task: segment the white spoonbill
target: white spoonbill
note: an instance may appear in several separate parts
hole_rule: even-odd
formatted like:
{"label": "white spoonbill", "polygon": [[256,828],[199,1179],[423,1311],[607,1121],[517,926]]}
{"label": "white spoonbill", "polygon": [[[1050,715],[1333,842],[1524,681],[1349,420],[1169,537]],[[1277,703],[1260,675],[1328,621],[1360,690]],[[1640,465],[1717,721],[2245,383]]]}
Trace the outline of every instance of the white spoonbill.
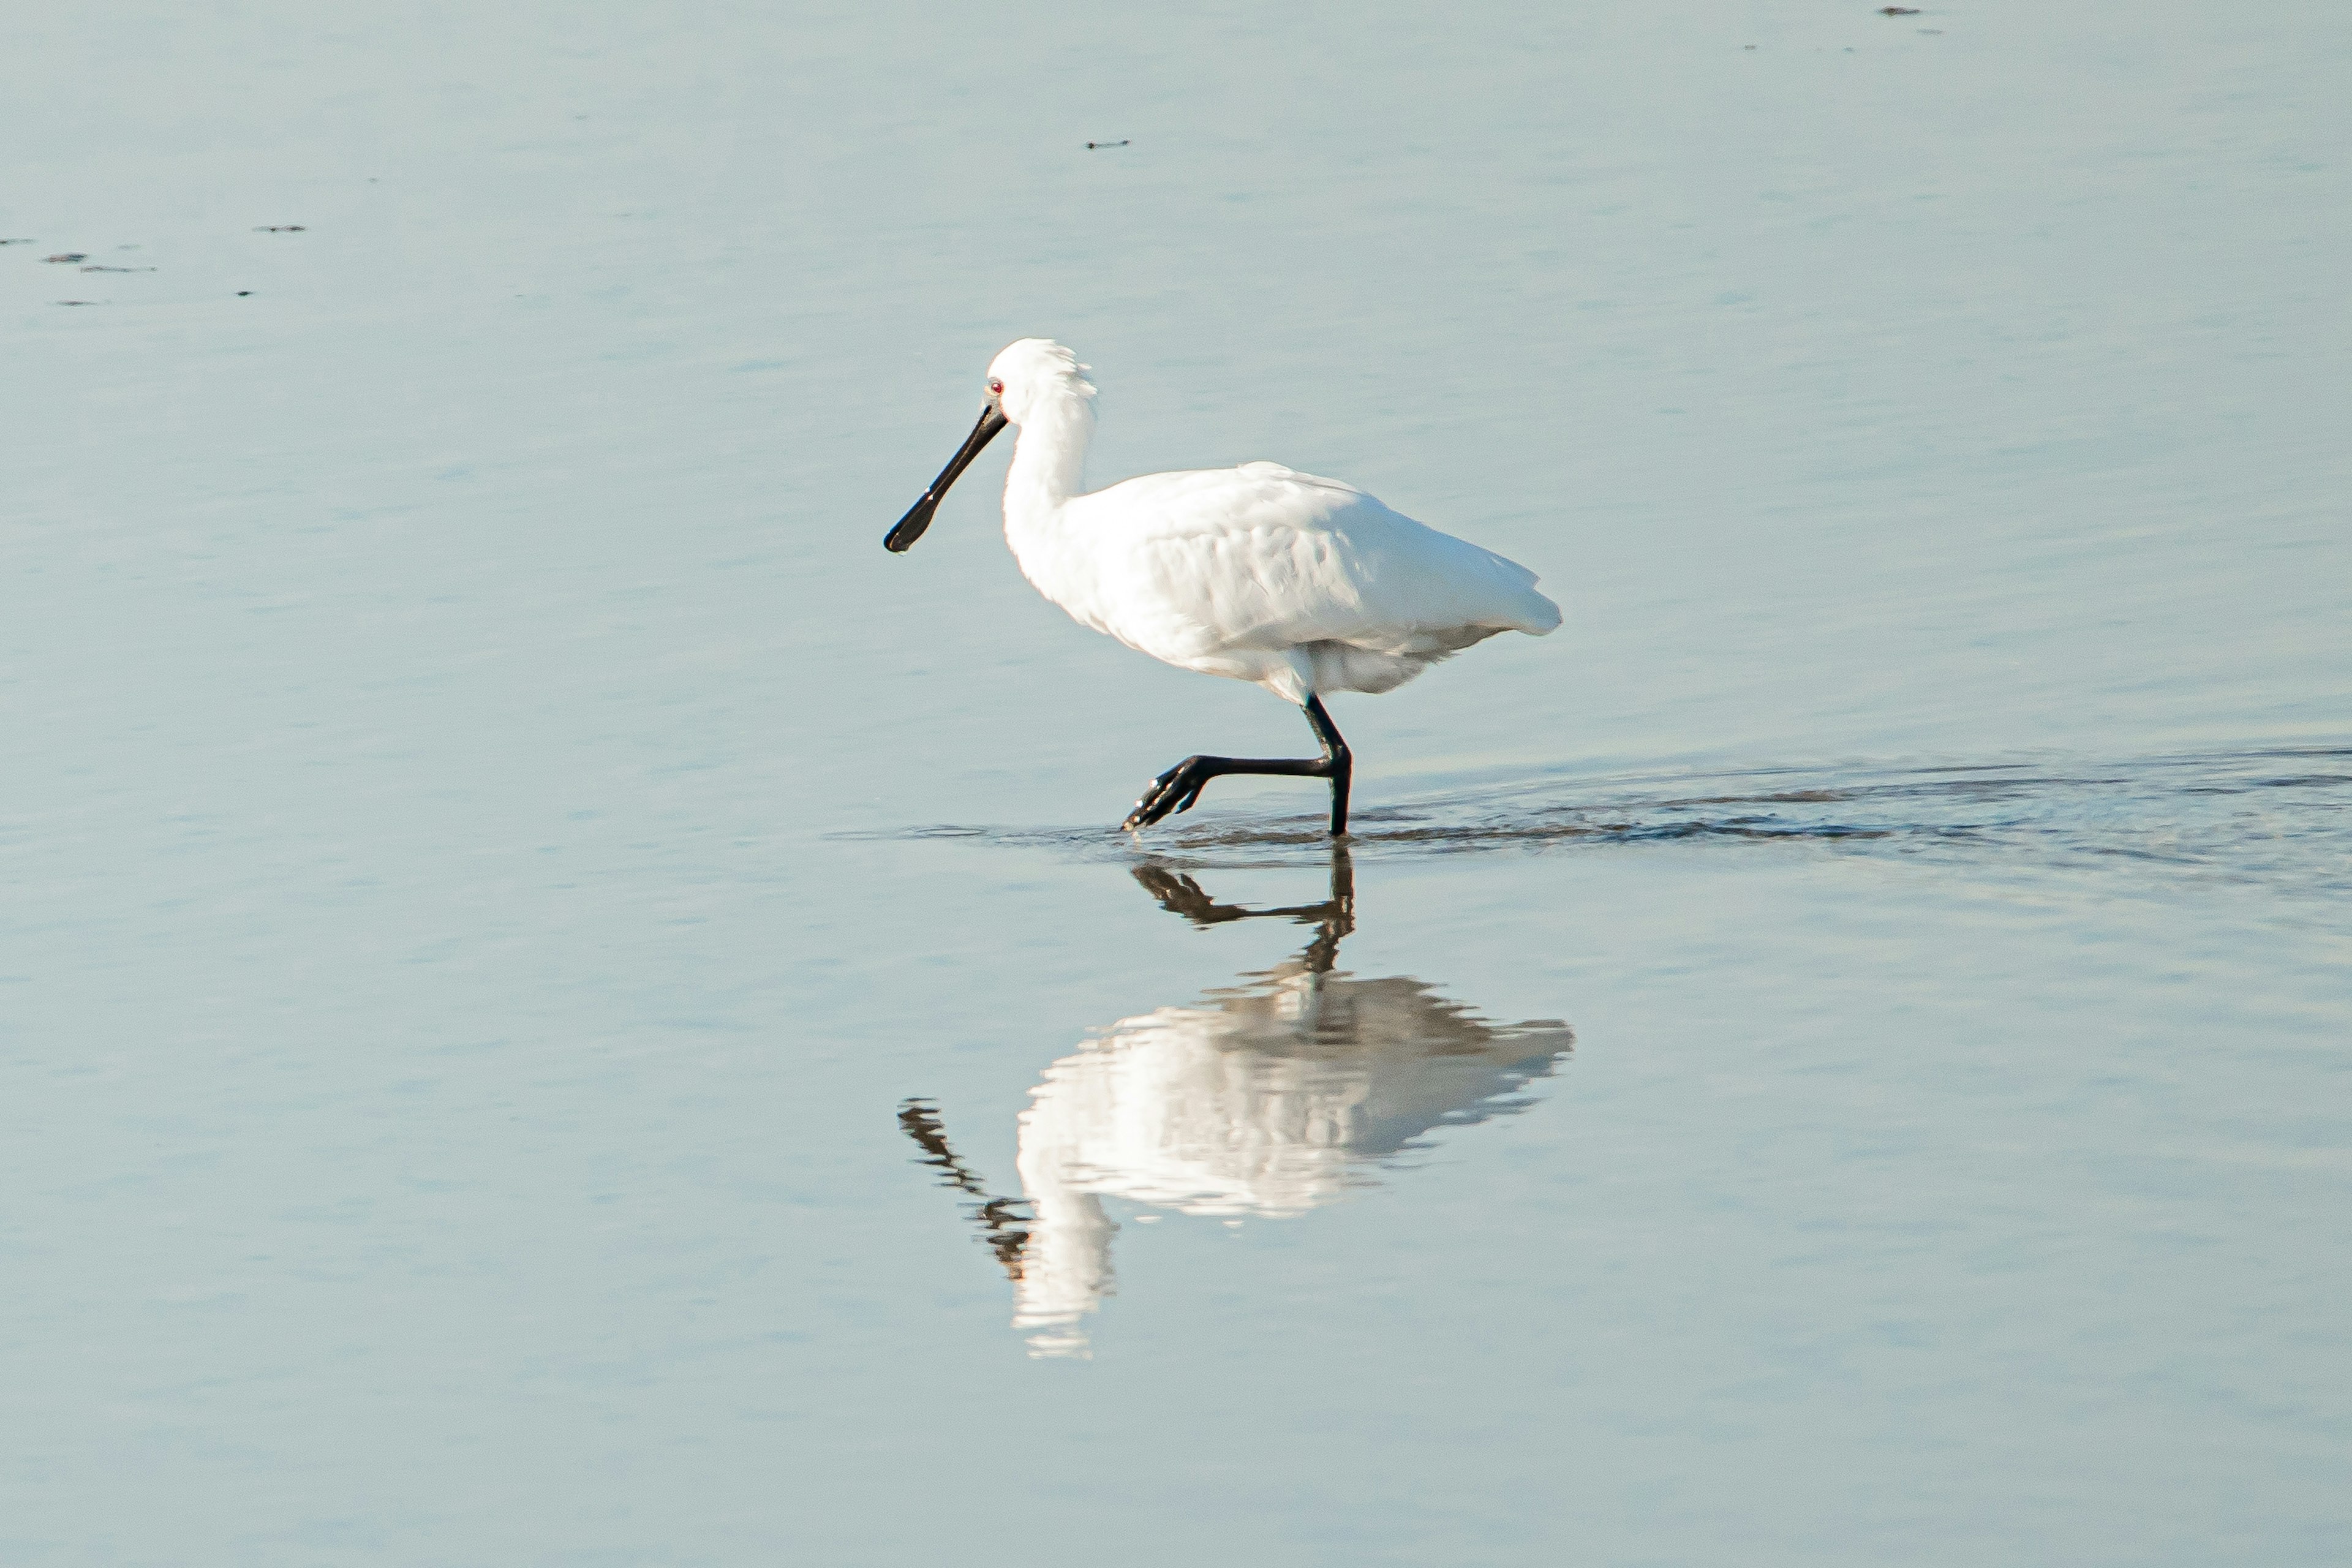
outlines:
{"label": "white spoonbill", "polygon": [[1253,759],[1194,754],[1158,776],[1121,826],[1131,831],[1192,807],[1208,781],[1234,773],[1328,778],[1333,837],[1346,832],[1352,758],[1320,699],[1328,691],[1387,692],[1460,650],[1507,629],[1545,636],[1561,622],[1557,605],[1535,590],[1536,574],[1507,559],[1403,516],[1351,486],[1269,463],[1143,476],[1088,493],[1082,479],[1096,392],[1071,350],[1034,337],[1013,342],[990,363],[983,411],[960,450],[884,541],[890,552],[904,552],[925,532],[945,492],[1007,423],[1021,427],[1004,492],[1005,536],[1025,577],[1080,623],[1176,667],[1254,682],[1302,708],[1321,748],[1318,759]]}

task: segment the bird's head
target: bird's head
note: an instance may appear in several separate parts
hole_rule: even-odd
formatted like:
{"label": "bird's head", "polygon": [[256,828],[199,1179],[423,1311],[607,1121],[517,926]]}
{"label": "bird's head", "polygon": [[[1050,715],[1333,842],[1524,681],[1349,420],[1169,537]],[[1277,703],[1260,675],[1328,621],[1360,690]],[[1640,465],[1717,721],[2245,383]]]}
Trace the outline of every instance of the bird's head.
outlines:
{"label": "bird's head", "polygon": [[1025,425],[1051,409],[1075,410],[1083,429],[1090,419],[1090,405],[1097,389],[1082,374],[1087,369],[1068,348],[1050,340],[1032,338],[1016,341],[992,360],[986,381],[987,396],[978,420],[959,451],[910,510],[886,535],[885,547],[897,553],[909,549],[929,525],[945,493],[985,446],[1006,424]]}
{"label": "bird's head", "polygon": [[1013,425],[1024,425],[1045,405],[1074,400],[1089,403],[1097,390],[1083,376],[1089,367],[1080,364],[1072,350],[1049,339],[1027,338],[1011,343],[992,360],[987,374],[987,391],[992,403]]}

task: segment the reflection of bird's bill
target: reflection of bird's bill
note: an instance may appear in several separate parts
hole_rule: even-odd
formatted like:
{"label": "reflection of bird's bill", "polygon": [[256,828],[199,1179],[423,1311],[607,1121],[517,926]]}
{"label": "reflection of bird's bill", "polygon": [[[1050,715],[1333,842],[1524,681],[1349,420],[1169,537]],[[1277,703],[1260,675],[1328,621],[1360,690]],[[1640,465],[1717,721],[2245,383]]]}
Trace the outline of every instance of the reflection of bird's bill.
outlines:
{"label": "reflection of bird's bill", "polygon": [[949,1143],[936,1105],[919,1097],[903,1101],[898,1116],[902,1129],[925,1152],[919,1162],[940,1173],[940,1184],[963,1192],[976,1201],[964,1205],[1010,1279],[1017,1281],[1023,1277],[1022,1258],[1030,1233],[1031,1220],[1020,1200],[991,1195],[976,1173],[957,1156]]}
{"label": "reflection of bird's bill", "polygon": [[894,552],[905,552],[926,532],[947,491],[993,437],[1009,423],[993,400],[985,405],[977,422],[959,450],[916,502],[885,537],[886,548]]}

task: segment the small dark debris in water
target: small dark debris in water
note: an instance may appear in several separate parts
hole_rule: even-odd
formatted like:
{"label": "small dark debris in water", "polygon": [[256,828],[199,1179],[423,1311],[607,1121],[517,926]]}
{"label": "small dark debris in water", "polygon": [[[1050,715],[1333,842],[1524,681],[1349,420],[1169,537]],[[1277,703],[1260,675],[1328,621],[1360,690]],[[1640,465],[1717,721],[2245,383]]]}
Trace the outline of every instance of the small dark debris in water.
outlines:
{"label": "small dark debris in water", "polygon": [[251,296],[252,290],[237,290],[236,297],[243,298]]}
{"label": "small dark debris in water", "polygon": [[7,237],[0,237],[0,247],[34,243],[32,239],[28,237],[11,238]]}
{"label": "small dark debris in water", "polygon": [[1087,142],[1085,145],[1087,150],[1098,150],[1129,146],[1131,139],[1123,139],[1116,142]]}
{"label": "small dark debris in water", "polygon": [[130,273],[153,272],[158,269],[153,267],[128,267],[100,264],[85,264],[79,269],[83,272]]}
{"label": "small dark debris in water", "polygon": [[1750,51],[1756,50],[1758,46],[1751,44],[1743,47],[1746,50]]}
{"label": "small dark debris in water", "polygon": [[58,305],[67,307],[95,306],[100,302],[84,300],[64,300],[57,301]]}
{"label": "small dark debris in water", "polygon": [[72,252],[63,252],[50,255],[43,258],[46,263],[54,264],[78,264],[87,259],[87,253]]}
{"label": "small dark debris in water", "polygon": [[1941,36],[1944,30],[1933,28],[1920,28],[1916,31],[1924,36]]}
{"label": "small dark debris in water", "polygon": [[1918,8],[1888,5],[1880,8],[1879,14],[1888,16],[1920,15]]}
{"label": "small dark debris in water", "polygon": [[276,226],[257,226],[255,231],[270,233],[306,232],[306,225],[278,225]]}

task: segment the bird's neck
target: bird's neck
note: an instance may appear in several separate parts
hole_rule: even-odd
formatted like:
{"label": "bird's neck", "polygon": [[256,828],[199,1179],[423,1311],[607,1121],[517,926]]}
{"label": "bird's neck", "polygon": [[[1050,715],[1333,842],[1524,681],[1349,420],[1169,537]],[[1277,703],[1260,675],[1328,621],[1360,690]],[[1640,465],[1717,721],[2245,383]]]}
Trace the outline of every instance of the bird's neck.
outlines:
{"label": "bird's neck", "polygon": [[1073,394],[1041,398],[1020,427],[1007,478],[1005,509],[1008,525],[1042,520],[1084,489],[1084,461],[1095,422],[1091,403],[1085,397]]}

